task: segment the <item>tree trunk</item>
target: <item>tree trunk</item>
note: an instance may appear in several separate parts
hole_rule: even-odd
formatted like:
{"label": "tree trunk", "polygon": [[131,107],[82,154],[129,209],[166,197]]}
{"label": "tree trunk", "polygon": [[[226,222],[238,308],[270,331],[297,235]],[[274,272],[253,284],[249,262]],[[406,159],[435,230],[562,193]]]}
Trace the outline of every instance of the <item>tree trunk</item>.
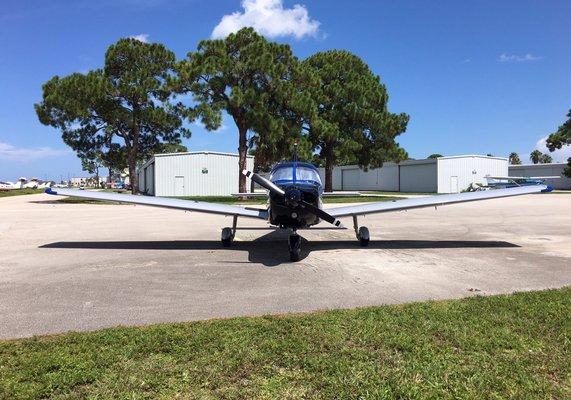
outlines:
{"label": "tree trunk", "polygon": [[137,159],[137,146],[133,145],[128,151],[128,159],[129,179],[129,183],[131,186],[131,190],[132,194],[138,194],[138,178],[136,169]]}
{"label": "tree trunk", "polygon": [[[254,193],[255,189],[255,184],[253,180],[250,180],[250,192],[253,193]],[[254,159],[254,165],[253,172],[257,173],[259,169],[257,165],[256,159]]]}
{"label": "tree trunk", "polygon": [[247,168],[246,158],[247,160],[247,128],[242,125],[238,127],[239,129],[239,146],[238,150],[239,154],[239,192],[243,193],[247,192],[246,180],[246,176],[241,172]]}
{"label": "tree trunk", "polygon": [[[138,177],[136,168],[138,155],[140,128],[137,121],[135,117],[138,111],[138,108],[134,106],[133,111],[133,119],[131,131],[131,135],[132,141],[126,141],[128,154],[129,183],[131,187],[131,193],[135,195],[139,193],[138,181]],[[129,143],[131,145],[129,148]]]}
{"label": "tree trunk", "polygon": [[333,156],[333,147],[331,143],[326,143],[325,146],[325,189],[324,187],[325,192],[333,192],[332,182],[333,178],[332,179],[333,166],[334,168],[333,161],[334,163]]}

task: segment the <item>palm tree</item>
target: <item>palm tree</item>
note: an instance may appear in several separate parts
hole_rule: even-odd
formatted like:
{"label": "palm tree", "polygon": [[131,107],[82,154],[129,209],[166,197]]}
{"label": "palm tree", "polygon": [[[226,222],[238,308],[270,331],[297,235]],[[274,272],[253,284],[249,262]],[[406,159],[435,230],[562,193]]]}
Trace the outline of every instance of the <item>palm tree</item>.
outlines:
{"label": "palm tree", "polygon": [[545,164],[552,163],[553,159],[552,158],[549,154],[542,154],[540,158],[539,162]]}
{"label": "palm tree", "polygon": [[540,161],[542,154],[539,150],[535,150],[530,153],[530,160],[531,160],[533,164],[538,164]]}
{"label": "palm tree", "polygon": [[512,152],[509,156],[509,164],[514,165],[520,165],[521,163],[521,161],[518,154],[516,152]]}

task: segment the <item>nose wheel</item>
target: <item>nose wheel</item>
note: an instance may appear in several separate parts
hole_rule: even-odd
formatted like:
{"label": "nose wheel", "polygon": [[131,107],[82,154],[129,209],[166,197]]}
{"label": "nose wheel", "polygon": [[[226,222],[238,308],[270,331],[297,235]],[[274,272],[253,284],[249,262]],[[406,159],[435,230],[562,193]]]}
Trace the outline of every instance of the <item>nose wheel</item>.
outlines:
{"label": "nose wheel", "polygon": [[301,237],[295,232],[289,236],[288,241],[289,248],[290,260],[294,262],[299,261],[301,256]]}

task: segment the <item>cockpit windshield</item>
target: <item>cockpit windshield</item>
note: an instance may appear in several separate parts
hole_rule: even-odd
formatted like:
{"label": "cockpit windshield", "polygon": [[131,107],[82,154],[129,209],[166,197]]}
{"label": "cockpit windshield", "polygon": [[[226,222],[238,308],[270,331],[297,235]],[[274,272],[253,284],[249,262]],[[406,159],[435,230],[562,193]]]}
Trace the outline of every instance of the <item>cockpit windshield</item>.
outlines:
{"label": "cockpit windshield", "polygon": [[[317,171],[311,168],[306,167],[297,165],[295,168],[296,174],[295,181],[309,181],[314,182],[321,185],[321,180]],[[274,182],[279,181],[293,181],[293,174],[294,168],[291,166],[286,166],[288,167],[277,168],[273,170],[270,176],[270,180]]]}

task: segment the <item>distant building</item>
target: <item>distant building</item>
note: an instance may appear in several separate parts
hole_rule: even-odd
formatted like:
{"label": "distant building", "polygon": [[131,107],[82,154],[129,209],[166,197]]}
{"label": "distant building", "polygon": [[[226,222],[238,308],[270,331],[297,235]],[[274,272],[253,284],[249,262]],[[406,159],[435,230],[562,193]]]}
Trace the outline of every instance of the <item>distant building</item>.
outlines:
{"label": "distant building", "polygon": [[571,178],[566,177],[562,174],[567,164],[565,163],[550,163],[548,164],[533,164],[511,165],[509,167],[509,176],[520,177],[560,177],[558,178],[549,178],[545,179],[545,183],[557,189],[571,189]]}
{"label": "distant building", "polygon": [[[407,160],[398,164],[385,162],[382,168],[375,168],[365,171],[354,165],[336,167],[333,171],[333,190],[365,191],[369,190],[384,191],[417,192],[457,193],[467,189],[473,183],[487,184],[486,175],[499,176],[508,176],[508,162],[507,158],[478,155],[462,155],[460,156],[440,157],[435,159]],[[320,167],[320,174],[324,181],[324,169]]]}
{"label": "distant building", "polygon": [[[153,196],[211,196],[228,195],[238,192],[239,168],[237,154],[204,151],[194,152],[156,154],[138,169],[139,191]],[[247,169],[253,170],[254,160],[253,156],[247,156]],[[250,188],[249,181],[246,188]]]}
{"label": "distant building", "polygon": [[[95,179],[94,175],[93,177],[74,177],[70,178],[69,184],[74,187],[78,187],[87,185],[88,183],[91,184],[91,182]],[[99,180],[100,184],[105,184],[107,180],[107,176],[99,176]]]}

